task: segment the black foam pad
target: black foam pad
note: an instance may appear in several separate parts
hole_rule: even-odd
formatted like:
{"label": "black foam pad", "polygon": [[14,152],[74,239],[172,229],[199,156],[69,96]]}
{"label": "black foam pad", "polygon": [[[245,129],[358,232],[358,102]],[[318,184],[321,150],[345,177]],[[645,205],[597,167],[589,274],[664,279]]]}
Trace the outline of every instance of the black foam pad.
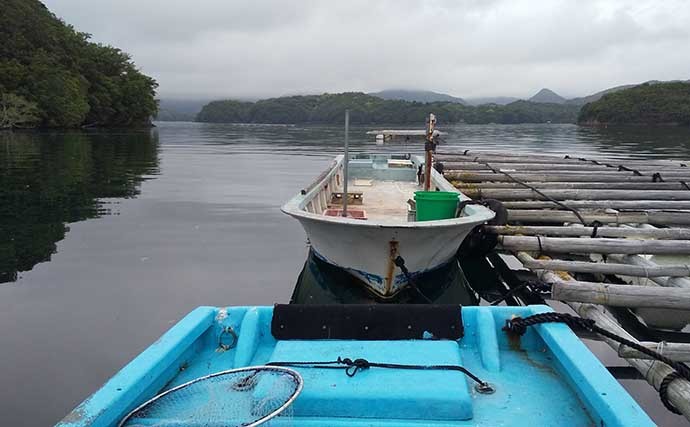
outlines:
{"label": "black foam pad", "polygon": [[280,304],[274,306],[271,330],[273,336],[279,340],[302,339],[341,339],[364,340],[397,340],[422,339],[427,331],[427,338],[458,340],[464,335],[460,305],[385,304],[377,305],[352,304],[342,305],[314,305]]}

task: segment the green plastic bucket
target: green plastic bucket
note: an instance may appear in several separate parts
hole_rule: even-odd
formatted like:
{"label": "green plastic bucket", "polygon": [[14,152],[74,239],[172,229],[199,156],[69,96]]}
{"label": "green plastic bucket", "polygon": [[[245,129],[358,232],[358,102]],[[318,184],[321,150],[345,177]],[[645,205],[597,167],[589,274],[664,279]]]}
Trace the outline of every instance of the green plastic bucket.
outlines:
{"label": "green plastic bucket", "polygon": [[414,198],[416,203],[416,221],[422,221],[439,220],[453,218],[455,217],[459,199],[459,193],[455,192],[425,191],[417,191]]}

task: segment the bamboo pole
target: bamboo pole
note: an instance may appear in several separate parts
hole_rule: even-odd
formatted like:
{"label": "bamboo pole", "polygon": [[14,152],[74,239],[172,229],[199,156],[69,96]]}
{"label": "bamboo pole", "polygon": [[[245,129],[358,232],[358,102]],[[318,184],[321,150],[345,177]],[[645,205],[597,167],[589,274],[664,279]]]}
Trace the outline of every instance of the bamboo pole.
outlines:
{"label": "bamboo pole", "polygon": [[[527,183],[541,190],[544,189],[617,189],[640,190],[667,190],[690,191],[690,189],[679,182],[575,182],[532,182],[528,181]],[[513,182],[496,182],[474,183],[468,183],[456,181],[452,181],[452,184],[461,191],[468,189],[501,189],[512,188],[525,189],[523,185]]]}
{"label": "bamboo pole", "polygon": [[[491,233],[505,235],[544,235],[568,237],[587,236],[591,236],[594,230],[594,227],[560,226],[484,226],[485,230]],[[626,237],[685,240],[690,240],[690,229],[686,228],[652,228],[654,229],[645,228],[610,227],[599,227],[597,230],[597,236],[602,237],[612,237],[617,238]]]}
{"label": "bamboo pole", "polygon": [[[588,318],[596,321],[597,326],[601,327],[630,341],[637,342],[637,340],[626,331],[608,314],[600,307],[592,304],[572,303],[567,304],[579,315],[584,318]],[[648,383],[658,390],[664,378],[676,370],[661,362],[632,358],[626,360],[630,365],[636,369],[644,376]],[[684,379],[676,379],[668,386],[667,395],[669,400],[683,415],[688,420],[690,420],[690,382]],[[603,339],[614,351],[618,351],[621,344],[604,336]]]}
{"label": "bamboo pole", "polygon": [[[568,305],[581,317],[594,320],[598,326],[607,330],[630,341],[639,342],[626,331],[608,314],[600,306],[573,302],[569,302]],[[667,365],[660,362],[632,358],[627,360],[629,364],[639,371],[652,386],[658,390],[664,378],[675,371]],[[667,391],[669,401],[684,415],[686,419],[690,420],[690,381],[683,379],[677,379],[670,383]],[[547,280],[562,281],[554,272],[542,271],[540,277]],[[614,351],[618,351],[621,344],[606,337],[601,337]],[[528,254],[523,253],[517,255],[521,261],[533,259]]]}
{"label": "bamboo pole", "polygon": [[504,250],[555,253],[588,253],[611,254],[669,254],[673,255],[690,254],[690,240],[651,240],[595,238],[586,239],[578,238],[564,238],[533,236],[510,236],[500,235],[497,240]]}
{"label": "bamboo pole", "polygon": [[690,292],[684,289],[652,286],[624,285],[570,280],[569,281],[551,282],[551,295],[552,299],[561,301],[599,304],[611,306],[635,308],[659,308],[681,310],[690,310]]}
{"label": "bamboo pole", "polygon": [[534,171],[578,170],[589,171],[607,171],[623,173],[629,173],[632,171],[626,169],[633,169],[645,174],[651,175],[656,172],[682,172],[686,173],[690,172],[688,168],[677,165],[640,165],[628,166],[618,163],[608,163],[609,166],[602,164],[582,163],[563,163],[559,160],[555,160],[549,163],[534,163],[528,160],[523,162],[482,162],[466,161],[462,162],[458,161],[444,161],[444,170],[452,171],[459,170],[487,170],[498,169],[507,171],[516,170],[525,171],[529,170]]}
{"label": "bamboo pole", "polygon": [[583,161],[579,157],[573,156],[543,155],[528,153],[507,154],[506,152],[476,151],[469,151],[465,152],[457,152],[441,151],[437,152],[437,159],[451,162],[455,161],[460,162],[471,161],[504,162],[508,163],[513,162],[520,162],[535,163],[539,162],[585,164],[592,164],[596,161],[602,164],[622,164],[629,167],[628,165],[658,165],[662,166],[669,165],[674,165],[680,167],[690,167],[690,161],[686,160],[670,159],[661,159],[657,160],[649,159],[618,159],[596,158],[587,158]]}
{"label": "bamboo pole", "polygon": [[[607,209],[630,210],[643,210],[647,209],[654,210],[690,210],[690,200],[609,200],[567,200],[566,205],[572,208],[581,209]],[[503,201],[504,208],[513,209],[563,209],[552,201],[544,200],[538,201],[536,200]]]}
{"label": "bamboo pole", "polygon": [[[668,225],[690,225],[690,216],[688,213],[678,212],[649,211],[645,212],[581,212],[580,214],[588,224],[597,221],[606,224],[621,224],[628,223],[645,224]],[[563,224],[567,222],[572,223],[578,223],[579,219],[574,213],[569,211],[549,210],[522,210],[508,209],[508,220],[511,222],[534,223],[544,224],[549,223]]]}
{"label": "bamboo pole", "polygon": [[[651,182],[655,172],[636,173],[632,171],[620,171],[613,169],[590,170],[578,168],[558,169],[541,170],[523,169],[500,169],[496,168],[490,169],[444,169],[444,174],[452,176],[455,174],[486,174],[504,172],[512,176],[521,175],[540,175],[556,173],[562,176],[567,176],[589,174],[595,173],[600,177],[617,177],[636,176],[644,178]],[[690,180],[690,171],[665,171],[659,174],[664,181],[668,180],[685,181]]]}
{"label": "bamboo pole", "polygon": [[[510,173],[511,176],[523,182],[627,182],[652,182],[651,176],[640,176],[629,174],[620,174],[602,175],[591,173],[567,174],[553,173],[543,174],[515,172],[517,173]],[[505,175],[497,173],[473,172],[443,172],[446,179],[464,182],[514,182],[511,178]],[[673,180],[680,181],[678,178]]]}
{"label": "bamboo pole", "polygon": [[626,264],[621,264],[599,263],[556,260],[534,260],[524,263],[527,268],[532,269],[539,269],[555,271],[563,271],[583,273],[591,273],[620,275],[640,277],[653,277],[670,276],[675,277],[690,276],[690,264],[686,265],[666,265],[662,266],[648,267]]}
{"label": "bamboo pole", "polygon": [[[661,341],[663,342],[640,342],[639,344],[649,349],[657,352],[673,360],[681,362],[690,362],[690,343],[672,343]],[[631,358],[638,359],[653,360],[650,356],[637,350],[621,344],[618,349],[618,356],[627,359]]]}
{"label": "bamboo pole", "polygon": [[[608,258],[618,263],[624,263],[650,269],[658,267],[660,266],[652,261],[635,254],[626,255],[618,254],[611,254]],[[690,289],[690,279],[682,277],[649,277],[653,282],[660,286],[669,287],[676,287]]]}
{"label": "bamboo pole", "polygon": [[[669,201],[690,201],[690,191],[641,190],[640,191],[620,190],[612,190],[600,189],[596,190],[586,189],[547,189],[539,191],[547,196],[557,200],[629,200],[640,201],[644,200]],[[527,199],[540,200],[549,200],[531,189],[523,188],[521,189],[482,189],[474,190],[468,189],[462,192],[470,198],[491,198],[501,200],[523,200]]]}

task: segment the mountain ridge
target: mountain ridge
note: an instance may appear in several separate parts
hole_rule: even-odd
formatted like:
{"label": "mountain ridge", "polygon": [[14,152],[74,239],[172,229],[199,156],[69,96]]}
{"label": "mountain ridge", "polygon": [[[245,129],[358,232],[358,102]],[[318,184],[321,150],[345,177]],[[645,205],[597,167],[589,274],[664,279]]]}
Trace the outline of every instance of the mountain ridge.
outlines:
{"label": "mountain ridge", "polygon": [[367,95],[374,96],[386,100],[400,100],[412,102],[421,102],[425,103],[438,102],[448,102],[468,105],[468,103],[465,99],[442,93],[426,90],[396,89],[387,89],[382,91],[366,93]]}
{"label": "mountain ridge", "polygon": [[553,91],[547,88],[543,88],[530,98],[527,100],[531,102],[542,103],[549,103],[562,104],[566,102],[566,98],[559,95]]}

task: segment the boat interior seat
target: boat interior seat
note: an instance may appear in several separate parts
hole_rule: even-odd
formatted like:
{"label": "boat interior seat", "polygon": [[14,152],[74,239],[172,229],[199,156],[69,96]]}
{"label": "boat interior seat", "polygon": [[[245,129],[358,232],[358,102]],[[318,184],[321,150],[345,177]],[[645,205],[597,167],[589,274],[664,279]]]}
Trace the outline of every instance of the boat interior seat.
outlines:
{"label": "boat interior seat", "polygon": [[[350,305],[275,305],[273,313],[270,332],[277,340],[270,362],[314,362],[335,361],[339,358],[365,359],[370,362],[418,365],[464,365],[458,341],[464,333],[460,306],[456,305]],[[359,371],[352,378],[341,369],[298,368],[304,380],[304,389],[293,405],[295,415],[304,417],[333,416],[371,418],[466,420],[473,417],[472,401],[466,377],[461,372],[440,370],[404,370],[373,367]]]}

